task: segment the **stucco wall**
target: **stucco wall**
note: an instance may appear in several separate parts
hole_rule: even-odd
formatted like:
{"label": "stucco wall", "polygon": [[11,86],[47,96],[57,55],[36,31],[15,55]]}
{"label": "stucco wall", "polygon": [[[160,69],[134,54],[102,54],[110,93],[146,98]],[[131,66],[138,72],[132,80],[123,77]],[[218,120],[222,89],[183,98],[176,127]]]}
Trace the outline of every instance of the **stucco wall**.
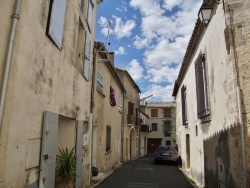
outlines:
{"label": "stucco wall", "polygon": [[[123,104],[122,103],[123,97],[123,91],[119,85],[117,80],[112,74],[106,65],[106,62],[102,62],[97,60],[96,69],[94,88],[94,125],[97,129],[97,140],[93,140],[94,144],[97,144],[96,150],[93,152],[96,157],[95,162],[100,171],[103,172],[109,171],[120,163],[121,151],[121,132],[122,114],[119,110],[119,105]],[[106,127],[107,125],[111,127],[111,150],[106,153]],[[110,103],[110,86],[112,86],[115,91],[116,106],[112,106]],[[97,89],[97,82],[98,70],[103,76],[103,90]],[[101,57],[97,57],[97,59],[101,59]]]}
{"label": "stucco wall", "polygon": [[[91,79],[87,82],[74,66],[75,59],[78,57],[76,44],[78,33],[79,18],[80,14],[78,1],[67,1],[63,40],[63,47],[61,52],[46,35],[46,28],[50,1],[39,1],[22,1],[19,24],[18,23],[16,38],[11,67],[7,91],[7,95],[5,104],[3,124],[0,141],[0,167],[0,187],[23,187],[37,181],[38,171],[38,166],[31,169],[25,169],[25,164],[27,149],[27,140],[34,138],[41,138],[42,134],[43,112],[50,111],[70,118],[89,121],[90,111],[90,93]],[[1,7],[1,17],[6,19],[2,28],[6,27],[6,31],[8,31],[10,18],[5,15],[10,15],[13,10],[13,5],[14,1],[4,1]],[[88,166],[90,161],[87,152],[84,161],[84,166]],[[90,131],[83,137],[88,146]],[[84,183],[89,184],[88,180],[89,171],[85,171],[84,174],[86,180]],[[6,48],[6,41],[0,45],[1,49]],[[94,39],[94,32],[90,35],[92,42]],[[4,32],[5,39],[7,40],[8,33]],[[6,11],[2,12],[2,7],[6,7]],[[3,60],[1,58],[1,68],[3,64]],[[95,25],[95,16],[92,17]],[[91,75],[92,66],[90,66],[90,73]],[[4,30],[1,29],[1,37]],[[86,28],[87,24],[83,21]]]}
{"label": "stucco wall", "polygon": [[[179,87],[186,86],[187,90],[188,127],[182,126],[181,99],[181,95],[180,88],[176,98],[177,108],[177,116],[176,120],[177,128],[179,151],[182,157],[183,163],[183,169],[187,171],[198,184],[208,187],[215,187],[219,185],[219,180],[228,187],[242,187],[242,161],[240,137],[240,128],[238,122],[238,113],[236,93],[236,73],[235,64],[239,63],[240,80],[242,92],[241,96],[243,100],[246,95],[242,93],[248,93],[248,79],[245,73],[249,71],[247,64],[248,60],[246,51],[249,51],[249,41],[246,40],[249,38],[249,20],[244,18],[250,15],[247,12],[250,4],[245,1],[225,1],[225,5],[227,13],[224,15],[223,4],[215,5],[213,10],[212,19],[208,26],[204,28],[200,41],[197,42],[196,49],[194,49],[188,68]],[[202,122],[197,118],[195,73],[194,64],[200,52],[205,54],[207,75],[208,93],[208,97],[210,109],[210,117],[206,118],[207,122]],[[191,156],[191,167],[187,170],[186,163],[187,156],[186,153],[186,134],[190,134]],[[230,19],[232,19],[235,37],[235,43],[237,50],[238,63],[235,59],[235,54],[233,48],[233,43],[230,26]],[[247,113],[243,112],[244,124],[247,122]],[[222,178],[220,174],[220,164],[224,169]],[[228,4],[229,4],[231,17],[229,14]],[[198,132],[198,136],[196,136],[196,125]],[[250,137],[246,137],[246,144]],[[244,85],[244,78],[246,85]]]}

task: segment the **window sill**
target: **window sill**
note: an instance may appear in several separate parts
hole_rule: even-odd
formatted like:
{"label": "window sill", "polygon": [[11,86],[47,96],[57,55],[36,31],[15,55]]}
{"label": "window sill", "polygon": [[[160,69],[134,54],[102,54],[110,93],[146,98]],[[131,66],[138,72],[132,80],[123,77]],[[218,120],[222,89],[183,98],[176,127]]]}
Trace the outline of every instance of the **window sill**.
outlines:
{"label": "window sill", "polygon": [[111,153],[113,151],[111,150],[108,151],[104,154],[107,155]]}
{"label": "window sill", "polygon": [[103,92],[102,90],[97,87],[96,89],[103,97],[107,97],[106,96]]}

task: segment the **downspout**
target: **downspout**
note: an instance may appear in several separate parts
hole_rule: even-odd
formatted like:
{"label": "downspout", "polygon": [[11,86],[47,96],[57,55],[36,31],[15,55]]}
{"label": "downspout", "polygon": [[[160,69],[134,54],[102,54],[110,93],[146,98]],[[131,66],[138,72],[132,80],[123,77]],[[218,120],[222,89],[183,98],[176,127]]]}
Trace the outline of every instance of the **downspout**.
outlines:
{"label": "downspout", "polygon": [[3,117],[4,109],[6,94],[8,83],[10,69],[13,52],[15,41],[16,31],[19,19],[20,19],[19,12],[20,14],[21,1],[23,0],[16,0],[15,5],[14,11],[11,17],[12,19],[12,23],[10,33],[10,37],[8,42],[8,46],[5,61],[5,68],[3,74],[2,89],[1,87],[2,93],[1,91],[0,108],[0,133],[1,133],[3,121]]}
{"label": "downspout", "polygon": [[229,3],[228,5],[227,3],[229,12],[230,20],[230,27],[232,38],[232,43],[234,56],[236,71],[236,75],[237,93],[237,102],[239,119],[240,133],[241,144],[242,152],[242,162],[243,180],[243,187],[246,188],[247,188],[247,176],[246,163],[245,146],[244,129],[242,113],[242,109],[240,92],[239,73],[238,62],[238,58],[236,49],[234,32],[233,23],[233,17],[230,12],[234,12],[230,9]]}
{"label": "downspout", "polygon": [[124,156],[123,158],[124,152],[124,147],[123,149],[124,145],[124,112],[125,106],[124,108],[125,101],[124,103],[125,99],[125,92],[123,92],[123,96],[122,107],[122,113],[121,128],[121,163],[125,162],[124,161]]}

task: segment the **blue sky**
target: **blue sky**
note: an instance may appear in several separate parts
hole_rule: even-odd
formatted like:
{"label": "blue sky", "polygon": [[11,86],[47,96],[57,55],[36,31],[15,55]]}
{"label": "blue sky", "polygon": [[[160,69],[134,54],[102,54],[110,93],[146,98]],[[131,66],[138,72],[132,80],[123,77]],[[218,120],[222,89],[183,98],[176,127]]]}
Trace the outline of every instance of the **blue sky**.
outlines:
{"label": "blue sky", "polygon": [[[177,77],[190,37],[192,33],[197,16],[202,0],[104,0],[98,6],[96,25],[96,40],[102,42],[108,47],[108,41],[110,41],[109,52],[115,52],[115,66],[126,69],[130,74],[142,91],[141,98],[154,94],[153,97],[148,98],[148,101],[163,102],[173,101],[172,94],[173,86],[174,82]],[[112,28],[108,29],[108,20],[111,24]]]}

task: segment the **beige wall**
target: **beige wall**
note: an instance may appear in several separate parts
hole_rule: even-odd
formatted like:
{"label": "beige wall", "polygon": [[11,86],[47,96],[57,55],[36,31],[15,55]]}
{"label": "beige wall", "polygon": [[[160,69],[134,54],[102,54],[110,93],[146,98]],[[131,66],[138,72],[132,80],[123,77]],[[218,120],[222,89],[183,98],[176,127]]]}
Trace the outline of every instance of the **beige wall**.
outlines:
{"label": "beige wall", "polygon": [[[94,85],[94,123],[93,125],[96,132],[96,136],[93,140],[94,149],[93,152],[93,162],[100,171],[101,172],[105,172],[110,170],[116,166],[120,163],[121,151],[121,132],[122,114],[119,110],[119,105],[122,105],[123,95],[123,90],[119,85],[118,81],[112,74],[107,66],[108,62],[98,61],[102,57],[98,56],[96,58],[95,80]],[[111,151],[106,152],[106,127],[107,125],[111,127]],[[103,76],[103,90],[97,89],[97,76],[98,70]],[[110,85],[114,88],[115,92],[116,106],[112,106],[110,103]]]}
{"label": "beige wall", "polygon": [[[41,138],[42,133],[43,111],[50,111],[70,118],[89,121],[90,113],[90,103],[91,79],[87,82],[74,66],[73,66],[79,57],[77,53],[77,48],[79,17],[82,19],[83,26],[87,32],[89,32],[84,18],[79,14],[79,1],[67,1],[67,5],[65,19],[63,41],[63,47],[61,52],[46,35],[46,30],[49,8],[49,1],[40,1],[22,1],[21,7],[20,18],[17,29],[14,51],[11,66],[4,111],[3,125],[0,140],[0,187],[23,187],[35,183],[38,177],[38,166],[31,169],[25,169],[25,161],[27,153],[27,140],[34,138]],[[3,41],[0,45],[0,49],[6,49],[9,30],[11,20],[10,16],[13,10],[14,0],[9,1],[2,1],[0,10],[1,20],[1,27],[0,31]],[[0,66],[1,76],[3,71],[4,57],[5,50],[0,50]],[[85,184],[88,184],[89,171],[84,171]],[[84,158],[84,166],[89,166],[90,159]],[[84,137],[85,143],[89,142],[89,131]],[[94,39],[94,32],[90,34],[92,42]],[[95,24],[95,15],[93,18],[93,27]],[[90,66],[90,76],[91,74],[92,66]],[[91,167],[83,167],[87,170]]]}
{"label": "beige wall", "polygon": [[[247,166],[247,172],[249,172],[249,145],[248,122],[249,103],[247,102],[249,97],[249,82],[248,75],[250,70],[248,65],[249,61],[248,53],[250,48],[249,37],[249,14],[248,12],[249,2],[243,0],[238,4],[233,1],[225,1],[226,10],[228,10],[228,3],[231,10],[231,18],[228,11],[224,15],[223,4],[214,7],[211,23],[204,29],[200,41],[197,42],[197,46],[191,57],[189,67],[180,86],[185,85],[187,89],[188,123],[188,127],[182,126],[181,99],[181,95],[180,88],[176,98],[177,110],[177,116],[176,120],[177,128],[179,151],[182,157],[183,163],[183,167],[198,184],[208,187],[213,187],[218,185],[218,165],[221,164],[225,169],[225,179],[223,180],[226,186],[239,187],[243,187],[242,159],[240,135],[240,128],[238,122],[238,110],[237,103],[235,63],[239,65],[239,76],[243,114],[243,124],[245,133],[245,137]],[[205,54],[208,86],[208,96],[210,108],[210,115],[207,122],[202,122],[197,118],[196,99],[195,68],[194,68],[196,59],[201,52]],[[191,167],[187,170],[186,161],[186,134],[190,134],[191,156]],[[230,19],[232,19],[235,38],[232,39],[230,27]],[[238,59],[234,59],[235,55],[232,40],[234,40]],[[196,126],[199,134],[196,137]]]}

